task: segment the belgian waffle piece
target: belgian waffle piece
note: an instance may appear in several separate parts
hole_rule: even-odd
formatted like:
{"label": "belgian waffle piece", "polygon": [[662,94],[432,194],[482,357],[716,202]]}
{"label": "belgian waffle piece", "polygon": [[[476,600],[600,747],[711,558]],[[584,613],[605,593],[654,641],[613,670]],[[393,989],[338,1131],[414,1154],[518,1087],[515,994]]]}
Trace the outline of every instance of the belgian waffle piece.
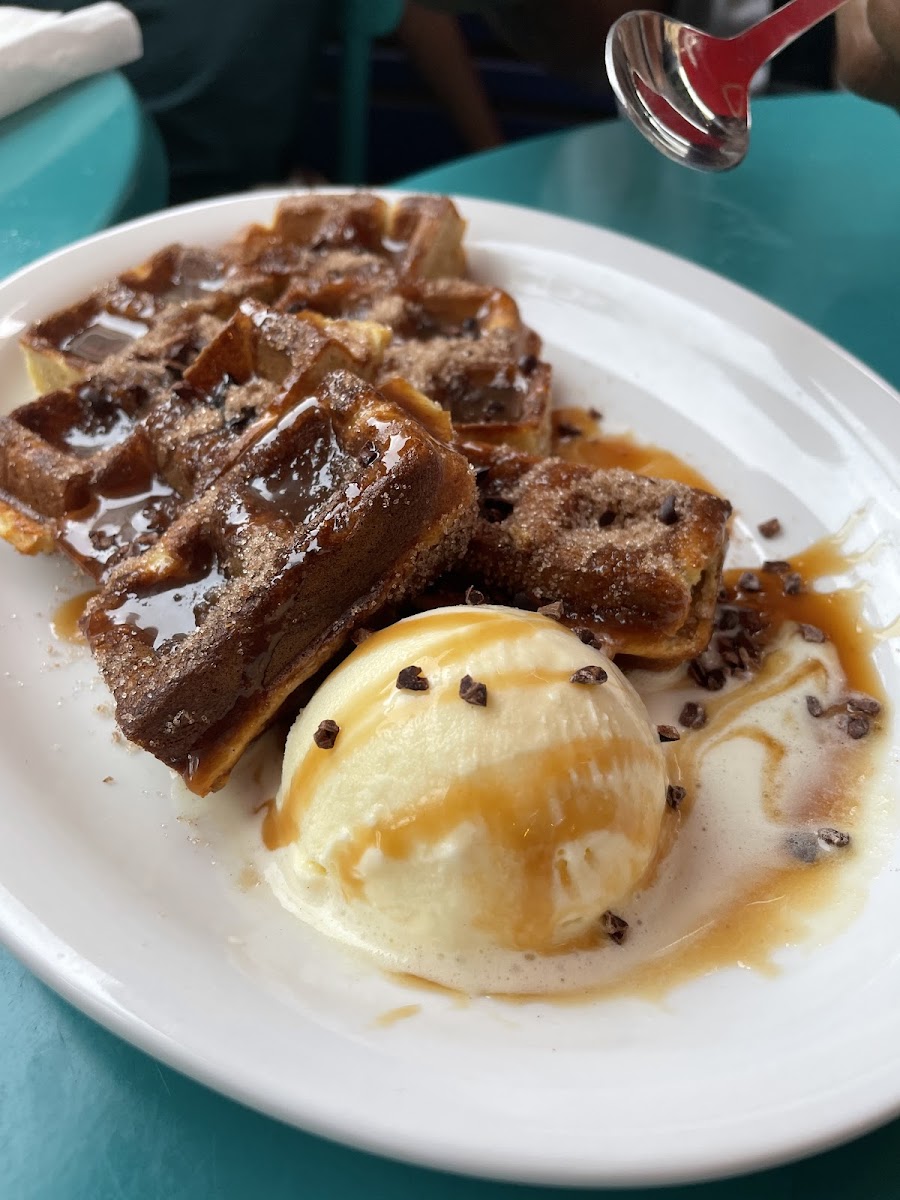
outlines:
{"label": "belgian waffle piece", "polygon": [[463,222],[450,200],[430,196],[404,198],[392,207],[374,195],[359,193],[351,195],[302,194],[282,201],[270,226],[254,225],[220,250],[175,245],[165,248],[143,264],[117,277],[87,298],[33,325],[21,338],[29,372],[39,392],[64,387],[90,376],[109,355],[118,353],[153,329],[162,314],[187,303],[199,305],[219,317],[229,317],[244,298],[273,303],[296,278],[305,280],[308,301],[296,307],[321,309],[314,301],[318,289],[356,285],[378,278],[387,283],[465,273],[465,260],[462,247]]}
{"label": "belgian waffle piece", "polygon": [[643,477],[620,469],[600,470],[552,457],[541,459],[512,451],[471,444],[464,449],[478,472],[480,517],[459,575],[492,599],[534,609],[551,604],[553,615],[602,643],[607,652],[667,665],[690,659],[705,649],[710,638],[726,544],[730,506],[726,501],[682,484]]}
{"label": "belgian waffle piece", "polygon": [[147,549],[173,520],[180,507],[231,465],[281,411],[339,366],[367,375],[376,371],[389,331],[370,323],[333,321],[311,314],[303,319],[274,313],[247,301],[226,324],[195,308],[169,313],[152,332],[106,364],[88,382],[50,393],[0,419],[0,534],[25,553],[62,548],[97,580],[119,560]]}
{"label": "belgian waffle piece", "polygon": [[152,331],[163,317],[178,321],[177,311],[187,304],[223,318],[232,314],[242,298],[253,297],[263,300],[274,298],[278,281],[230,262],[219,252],[175,245],[165,248],[142,265],[119,276],[83,300],[31,326],[21,339],[29,374],[39,392],[61,388],[92,375],[110,356],[118,355]]}
{"label": "belgian waffle piece", "polygon": [[[459,278],[428,279],[388,287],[378,278],[360,283],[341,283],[314,297],[318,309],[333,315],[373,320],[391,328],[394,337],[385,354],[381,377],[402,376],[449,411],[459,438],[506,444],[538,454],[550,451],[550,366],[538,359],[542,347],[538,336],[522,323],[515,300],[504,291]],[[279,305],[291,312],[310,300],[302,286],[287,290]]]}
{"label": "belgian waffle piece", "polygon": [[379,286],[384,289],[400,282],[466,274],[466,262],[462,244],[464,223],[450,200],[434,196],[413,196],[402,199],[392,207],[379,197],[364,193],[333,195],[312,193],[288,198],[279,203],[271,226],[251,226],[226,248],[225,253],[241,270],[264,273],[281,281],[280,296],[290,295],[287,305],[330,313],[335,296]]}
{"label": "belgian waffle piece", "polygon": [[286,697],[342,646],[351,631],[386,603],[418,590],[464,552],[476,517],[475,476],[463,456],[448,446],[449,420],[434,404],[406,388],[399,403],[342,369],[324,376],[315,392],[285,410],[219,480],[183,510],[150,551],[116,566],[86,612],[83,627],[115,701],[122,732],[183,775],[191,789],[201,794],[220,786],[247,744],[269,723]]}

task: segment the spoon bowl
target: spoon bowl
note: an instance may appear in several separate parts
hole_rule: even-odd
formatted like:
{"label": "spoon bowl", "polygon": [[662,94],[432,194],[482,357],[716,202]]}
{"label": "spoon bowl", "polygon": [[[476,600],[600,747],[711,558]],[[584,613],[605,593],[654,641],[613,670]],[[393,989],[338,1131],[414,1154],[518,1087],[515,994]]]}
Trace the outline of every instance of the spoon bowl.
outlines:
{"label": "spoon bowl", "polygon": [[738,165],[748,153],[750,127],[749,92],[752,79],[760,68],[801,34],[836,10],[845,0],[793,0],[733,38],[717,38],[656,11],[637,11],[625,14],[611,27],[606,44],[606,69],[620,109],[659,150],[672,160],[703,171],[725,171]]}

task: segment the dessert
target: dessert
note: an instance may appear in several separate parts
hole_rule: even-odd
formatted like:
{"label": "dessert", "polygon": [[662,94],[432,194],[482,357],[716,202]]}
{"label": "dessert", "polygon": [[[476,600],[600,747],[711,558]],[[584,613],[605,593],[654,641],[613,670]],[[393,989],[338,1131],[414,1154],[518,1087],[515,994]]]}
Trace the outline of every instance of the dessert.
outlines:
{"label": "dessert", "polygon": [[540,458],[468,443],[464,448],[478,472],[480,517],[458,575],[493,599],[532,608],[554,606],[553,616],[598,638],[610,654],[625,654],[662,665],[682,661],[703,651],[709,642],[727,539],[728,502],[680,483],[651,479],[618,469],[598,470],[554,457]]}
{"label": "dessert", "polygon": [[302,307],[316,309],[316,290],[370,285],[375,278],[388,285],[403,280],[464,273],[465,261],[461,243],[464,224],[450,201],[440,197],[408,197],[392,207],[380,198],[364,193],[342,196],[312,194],[287,198],[278,206],[271,226],[254,225],[218,250],[176,245],[165,248],[145,263],[108,282],[89,297],[36,323],[23,335],[22,344],[31,376],[39,392],[67,385],[90,374],[101,362],[153,329],[159,319],[188,301],[222,317],[230,316],[242,300],[252,298],[271,303],[300,278],[305,279],[309,297]]}
{"label": "dessert", "polygon": [[327,373],[313,394],[301,394],[292,406],[269,412],[266,431],[200,496],[185,506],[151,549],[118,563],[86,609],[83,627],[99,666],[115,698],[117,719],[125,735],[183,775],[191,788],[202,794],[221,785],[248,743],[269,724],[284,701],[343,645],[351,631],[381,606],[419,588],[464,551],[474,518],[474,483],[467,462],[434,433],[448,433],[446,416],[422,396],[415,416],[410,393],[401,408],[349,372]]}
{"label": "dessert", "polygon": [[[509,294],[465,276],[461,218],[448,200],[414,196],[393,206],[366,194],[288,198],[268,225],[252,226],[218,249],[171,246],[23,336],[32,376],[52,390],[0,419],[0,535],[24,553],[62,551],[97,584],[81,622],[127,738],[151,752],[201,795],[221,788],[256,735],[307,703],[288,744],[282,791],[265,816],[266,873],[282,902],[308,922],[394,968],[472,992],[563,991],[698,954],[710,930],[734,929],[732,905],[776,904],[808,868],[854,860],[857,832],[852,798],[867,770],[867,744],[882,722],[876,688],[847,669],[844,635],[808,587],[817,574],[803,558],[722,575],[732,509],[685,464],[622,439],[591,439],[588,415],[551,411],[550,367]],[[654,462],[659,479],[621,468]],[[758,526],[762,537],[782,536],[775,518]]]}
{"label": "dessert", "polygon": [[297,721],[287,741],[281,789],[265,824],[266,842],[278,852],[268,875],[282,901],[315,927],[372,953],[388,966],[470,992],[522,991],[519,973],[532,962],[598,943],[603,913],[610,928],[654,859],[666,804],[667,779],[660,739],[634,689],[608,658],[550,619],[506,608],[482,606],[434,610],[408,619],[368,638],[324,683]]}

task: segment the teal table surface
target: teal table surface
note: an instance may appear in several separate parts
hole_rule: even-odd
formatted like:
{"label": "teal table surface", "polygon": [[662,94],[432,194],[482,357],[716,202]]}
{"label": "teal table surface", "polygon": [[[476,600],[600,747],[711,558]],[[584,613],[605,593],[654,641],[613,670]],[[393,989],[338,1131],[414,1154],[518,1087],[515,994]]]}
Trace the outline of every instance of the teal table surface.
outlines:
{"label": "teal table surface", "polygon": [[721,274],[776,303],[846,347],[900,388],[900,116],[847,94],[762,98],[754,102],[750,153],[742,166],[728,175],[708,175],[690,171],[663,158],[626,122],[611,122],[515,144],[423,173],[403,182],[409,186],[518,203],[601,225],[673,252]]}
{"label": "teal table surface", "polygon": [[[752,152],[747,164],[732,176],[714,179],[692,175],[657,158],[628,129],[611,124],[513,146],[420,176],[411,184],[529,204],[598,222],[656,243],[720,271],[802,315],[900,384],[900,124],[896,117],[845,97],[758,102]],[[572,1193],[470,1181],[396,1164],[333,1145],[253,1113],[158,1064],[98,1027],[48,990],[12,958],[0,952],[0,1196],[12,1200],[125,1200],[264,1197],[269,1200],[300,1197],[377,1200],[502,1200],[515,1197],[560,1198]],[[899,1122],[812,1160],[733,1181],[651,1193],[604,1192],[609,1197],[662,1195],[696,1200],[895,1200],[900,1194],[900,1128]],[[32,256],[90,229],[73,229],[45,195],[48,232],[34,223]],[[0,210],[6,217],[5,174],[0,156]]]}
{"label": "teal table surface", "polygon": [[154,126],[144,115],[132,89],[121,73],[109,72],[75,83],[0,121],[0,278],[56,248],[120,222],[164,206],[167,196],[167,168],[162,142]]}

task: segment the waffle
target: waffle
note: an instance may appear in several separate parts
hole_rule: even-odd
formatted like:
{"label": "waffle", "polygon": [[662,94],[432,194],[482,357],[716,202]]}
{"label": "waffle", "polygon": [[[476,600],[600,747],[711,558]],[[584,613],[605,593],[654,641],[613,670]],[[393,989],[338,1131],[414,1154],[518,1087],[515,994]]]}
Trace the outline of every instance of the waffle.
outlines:
{"label": "waffle", "polygon": [[553,457],[541,458],[470,443],[464,449],[478,472],[480,517],[459,575],[494,600],[531,608],[560,604],[554,615],[600,641],[609,654],[630,656],[662,666],[684,661],[703,651],[710,638],[726,543],[730,505],[717,497],[679,483],[648,478],[618,469],[595,469]]}
{"label": "waffle", "polygon": [[373,320],[391,328],[394,337],[384,356],[381,377],[399,376],[406,379],[449,411],[459,437],[513,446],[540,454],[550,449],[550,366],[540,361],[541,339],[522,323],[515,300],[502,290],[459,278],[428,279],[389,287],[379,278],[351,284],[340,282],[310,298],[304,284],[287,289],[278,307],[294,312],[314,301],[318,310],[332,315]]}
{"label": "waffle", "polygon": [[430,401],[406,387],[398,399],[382,395],[356,376],[342,370],[325,375],[313,393],[286,409],[213,485],[185,507],[149,551],[116,566],[86,612],[83,627],[102,672],[115,697],[118,721],[125,735],[179,772],[200,795],[221,785],[246,745],[269,723],[289,694],[340,648],[351,631],[385,603],[417,590],[463,553],[476,517],[475,478],[464,457],[448,446],[449,420]]}
{"label": "waffle", "polygon": [[273,298],[277,282],[263,275],[235,267],[214,251],[175,245],[163,249],[144,264],[117,277],[85,299],[31,326],[20,339],[29,374],[38,392],[61,388],[92,375],[107,359],[120,354],[155,329],[161,321],[178,320],[177,311],[187,305],[223,318],[230,315],[243,297]]}
{"label": "waffle", "polygon": [[[302,195],[286,199],[278,206],[271,226],[253,225],[220,250],[171,245],[138,267],[105,284],[87,298],[33,325],[21,338],[27,366],[38,392],[60,388],[91,375],[104,360],[152,330],[163,313],[186,303],[198,304],[219,317],[229,317],[244,299],[252,298],[268,303],[276,300],[297,275],[308,281],[311,298],[317,289],[338,283],[357,284],[378,277],[387,283],[465,273],[465,260],[461,242],[464,224],[450,201],[439,197],[408,197],[392,207],[379,198],[365,193],[349,195]],[[302,307],[319,308],[312,300]]]}
{"label": "waffle", "polygon": [[88,382],[50,393],[0,419],[0,534],[25,553],[60,548],[97,580],[119,560],[148,548],[174,518],[183,502],[204,489],[240,455],[283,408],[289,407],[328,372],[342,366],[367,376],[376,371],[389,331],[371,323],[332,321],[313,314],[300,318],[275,313],[247,301],[226,324],[195,308],[168,313],[151,333],[108,362]]}

